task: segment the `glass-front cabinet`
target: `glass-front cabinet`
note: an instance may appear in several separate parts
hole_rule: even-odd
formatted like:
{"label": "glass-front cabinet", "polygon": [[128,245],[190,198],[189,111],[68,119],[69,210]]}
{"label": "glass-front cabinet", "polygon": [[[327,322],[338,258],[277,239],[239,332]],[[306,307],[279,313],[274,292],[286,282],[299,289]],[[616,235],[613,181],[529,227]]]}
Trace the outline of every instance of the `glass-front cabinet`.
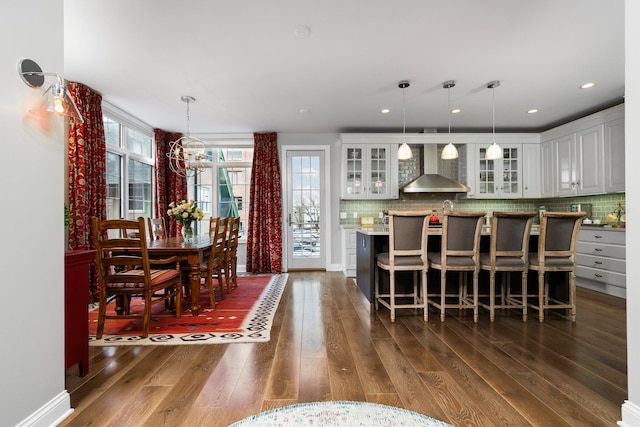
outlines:
{"label": "glass-front cabinet", "polygon": [[343,144],[343,176],[342,199],[386,199],[398,197],[397,182],[397,159],[392,156],[394,144]]}
{"label": "glass-front cabinet", "polygon": [[475,189],[474,193],[476,198],[522,198],[522,144],[506,145],[502,144],[503,154],[503,159],[493,160],[486,159],[486,152],[489,145],[475,145],[475,152]]}

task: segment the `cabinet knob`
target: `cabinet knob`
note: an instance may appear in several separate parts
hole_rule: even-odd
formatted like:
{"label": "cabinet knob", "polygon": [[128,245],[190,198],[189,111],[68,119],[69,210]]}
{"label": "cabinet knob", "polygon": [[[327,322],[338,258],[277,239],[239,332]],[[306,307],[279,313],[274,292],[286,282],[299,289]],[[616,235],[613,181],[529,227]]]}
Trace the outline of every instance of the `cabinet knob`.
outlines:
{"label": "cabinet knob", "polygon": [[599,239],[603,237],[602,235],[595,235],[594,237],[597,239]]}
{"label": "cabinet knob", "polygon": [[594,261],[594,265],[601,265],[604,264],[600,261]]}
{"label": "cabinet knob", "polygon": [[599,279],[603,277],[603,275],[599,274],[595,273],[597,274],[594,274],[594,277],[597,279]]}
{"label": "cabinet knob", "polygon": [[595,248],[594,251],[599,252],[600,252],[604,249],[600,248]]}

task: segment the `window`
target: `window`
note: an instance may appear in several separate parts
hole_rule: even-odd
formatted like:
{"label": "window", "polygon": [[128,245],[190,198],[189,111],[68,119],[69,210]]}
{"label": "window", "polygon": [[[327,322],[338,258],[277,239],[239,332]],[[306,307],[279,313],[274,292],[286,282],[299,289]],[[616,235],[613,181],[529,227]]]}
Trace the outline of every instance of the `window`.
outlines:
{"label": "window", "polygon": [[152,129],[121,112],[113,111],[105,104],[103,119],[106,139],[107,159],[106,165],[107,195],[107,219],[113,219],[120,218],[135,219],[139,217],[153,217],[153,185],[154,149],[152,137]]}
{"label": "window", "polygon": [[[226,217],[240,217],[241,225],[240,235],[243,236],[247,226],[250,195],[251,168],[253,156],[253,148],[233,147],[235,148],[208,148],[208,157],[212,159],[211,168],[188,179],[189,189],[189,198],[193,198],[206,215],[201,224],[208,224],[209,217],[213,216]],[[197,233],[202,234],[208,232],[208,227],[201,226]]]}

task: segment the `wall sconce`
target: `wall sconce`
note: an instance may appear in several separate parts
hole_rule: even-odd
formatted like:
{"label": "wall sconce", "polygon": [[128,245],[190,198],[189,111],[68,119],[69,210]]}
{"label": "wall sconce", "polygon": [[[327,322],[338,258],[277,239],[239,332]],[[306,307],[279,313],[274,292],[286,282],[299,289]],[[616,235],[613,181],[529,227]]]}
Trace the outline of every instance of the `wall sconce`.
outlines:
{"label": "wall sconce", "polygon": [[39,108],[56,114],[68,116],[83,122],[84,120],[72,98],[70,96],[61,76],[55,73],[43,72],[40,66],[32,60],[28,59],[21,59],[18,64],[18,69],[20,77],[29,87],[36,88],[42,87],[46,76],[55,76],[57,79],[57,83],[51,84],[44,94],[45,102]]}

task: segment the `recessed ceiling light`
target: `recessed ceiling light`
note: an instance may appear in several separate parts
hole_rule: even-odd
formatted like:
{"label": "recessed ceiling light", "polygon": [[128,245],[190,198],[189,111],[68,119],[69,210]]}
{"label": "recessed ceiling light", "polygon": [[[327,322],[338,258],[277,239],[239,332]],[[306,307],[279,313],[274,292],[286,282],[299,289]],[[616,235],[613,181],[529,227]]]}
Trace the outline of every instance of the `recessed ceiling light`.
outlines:
{"label": "recessed ceiling light", "polygon": [[596,84],[592,82],[588,82],[590,83],[586,83],[580,86],[581,89],[586,89],[594,87]]}
{"label": "recessed ceiling light", "polygon": [[294,29],[294,35],[299,38],[304,39],[308,37],[309,37],[311,30],[308,26],[302,25],[298,26]]}
{"label": "recessed ceiling light", "polygon": [[531,109],[526,112],[529,114],[534,114],[538,112],[538,109]]}
{"label": "recessed ceiling light", "polygon": [[461,109],[459,109],[455,108],[457,109],[452,109],[450,112],[453,114],[457,114],[461,112]]}
{"label": "recessed ceiling light", "polygon": [[310,113],[310,110],[306,109],[303,109],[299,110],[299,113],[302,114],[306,114]]}
{"label": "recessed ceiling light", "polygon": [[390,109],[386,108],[384,109],[382,109],[381,112],[383,114],[388,114],[390,111]]}

